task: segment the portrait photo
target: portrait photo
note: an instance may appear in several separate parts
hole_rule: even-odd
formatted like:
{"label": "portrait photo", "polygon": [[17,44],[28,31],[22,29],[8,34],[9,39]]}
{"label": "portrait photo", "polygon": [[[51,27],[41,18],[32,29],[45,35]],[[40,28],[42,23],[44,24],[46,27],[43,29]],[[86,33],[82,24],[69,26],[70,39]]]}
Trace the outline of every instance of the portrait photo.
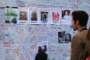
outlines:
{"label": "portrait photo", "polygon": [[27,12],[25,11],[20,11],[19,18],[19,20],[27,20]]}
{"label": "portrait photo", "polygon": [[71,34],[66,32],[67,31],[61,31],[63,32],[58,32],[58,43],[67,43],[71,42]]}
{"label": "portrait photo", "polygon": [[71,15],[71,14],[70,10],[62,10],[62,19],[70,19]]}
{"label": "portrait photo", "polygon": [[52,21],[59,21],[59,12],[52,12]]}
{"label": "portrait photo", "polygon": [[32,11],[31,16],[31,21],[37,21],[37,11]]}

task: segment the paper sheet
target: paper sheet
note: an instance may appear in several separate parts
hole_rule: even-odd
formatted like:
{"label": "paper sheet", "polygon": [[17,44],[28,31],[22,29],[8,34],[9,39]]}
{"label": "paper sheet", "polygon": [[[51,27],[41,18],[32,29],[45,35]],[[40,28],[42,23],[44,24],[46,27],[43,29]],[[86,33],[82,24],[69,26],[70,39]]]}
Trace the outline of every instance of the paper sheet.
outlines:
{"label": "paper sheet", "polygon": [[29,19],[28,21],[29,16],[28,18],[29,14],[29,12],[28,8],[24,7],[25,8],[18,8],[18,14],[19,12],[18,17],[17,23],[20,24],[20,23],[23,24],[28,24]]}

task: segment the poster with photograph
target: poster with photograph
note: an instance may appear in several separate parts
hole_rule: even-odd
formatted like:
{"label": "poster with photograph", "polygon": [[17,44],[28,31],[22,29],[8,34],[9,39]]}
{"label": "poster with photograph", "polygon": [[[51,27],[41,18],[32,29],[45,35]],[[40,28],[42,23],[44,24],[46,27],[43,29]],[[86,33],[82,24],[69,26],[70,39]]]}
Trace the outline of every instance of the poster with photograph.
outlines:
{"label": "poster with photograph", "polygon": [[60,9],[53,9],[55,8],[51,9],[51,24],[55,24],[60,25]]}
{"label": "poster with photograph", "polygon": [[62,24],[72,25],[71,24],[72,20],[71,17],[71,12],[72,12],[70,8],[62,8]]}
{"label": "poster with photograph", "polygon": [[29,22],[30,20],[29,24],[39,24],[40,16],[40,14],[39,16],[40,12],[39,8],[29,8]]}
{"label": "poster with photograph", "polygon": [[40,47],[41,49],[41,50],[45,52],[47,55],[48,53],[48,41],[41,41],[37,43],[37,49],[38,51]]}
{"label": "poster with photograph", "polygon": [[60,31],[62,32],[58,32],[58,43],[70,43],[71,41],[71,34],[65,31]]}
{"label": "poster with photograph", "polygon": [[16,25],[17,22],[18,10],[17,8],[6,8],[5,11],[5,23],[15,23]]}
{"label": "poster with photograph", "polygon": [[29,13],[28,8],[22,7],[24,8],[19,7],[21,8],[18,8],[19,13],[18,16],[18,23],[23,24],[23,23],[27,24],[28,22],[28,11]]}
{"label": "poster with photograph", "polygon": [[40,24],[50,24],[50,9],[46,8],[41,8],[40,11]]}

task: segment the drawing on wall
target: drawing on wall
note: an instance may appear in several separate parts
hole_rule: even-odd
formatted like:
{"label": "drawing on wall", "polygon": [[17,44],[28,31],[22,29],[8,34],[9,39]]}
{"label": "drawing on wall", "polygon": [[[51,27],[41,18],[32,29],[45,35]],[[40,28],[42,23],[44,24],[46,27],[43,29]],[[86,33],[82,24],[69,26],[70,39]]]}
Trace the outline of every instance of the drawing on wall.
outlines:
{"label": "drawing on wall", "polygon": [[0,11],[0,25],[5,22],[5,14],[6,16],[5,12],[5,8],[2,8],[1,6]]}
{"label": "drawing on wall", "polygon": [[89,3],[90,3],[90,0],[85,0]]}
{"label": "drawing on wall", "polygon": [[71,42],[71,34],[70,33],[66,33],[66,31],[61,31],[63,32],[58,32],[58,43],[67,43]]}
{"label": "drawing on wall", "polygon": [[75,2],[77,0],[69,0],[69,2]]}
{"label": "drawing on wall", "polygon": [[3,31],[0,29],[0,41],[4,41],[5,40],[5,36]]}
{"label": "drawing on wall", "polygon": [[25,2],[20,0],[17,0],[16,2],[18,7],[25,7]]}
{"label": "drawing on wall", "polygon": [[37,5],[38,4],[41,4],[44,5],[42,4],[47,5],[51,5],[51,0],[36,0]]}

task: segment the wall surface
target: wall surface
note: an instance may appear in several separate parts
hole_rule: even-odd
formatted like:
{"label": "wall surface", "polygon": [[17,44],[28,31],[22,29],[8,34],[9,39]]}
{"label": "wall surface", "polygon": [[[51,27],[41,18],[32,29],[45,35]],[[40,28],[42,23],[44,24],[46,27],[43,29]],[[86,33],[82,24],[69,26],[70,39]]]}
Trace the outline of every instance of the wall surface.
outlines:
{"label": "wall surface", "polygon": [[[0,3],[0,60],[34,60],[36,55],[38,51],[38,46],[41,46],[43,49],[45,44],[46,46],[46,51],[45,51],[48,55],[48,60],[70,60],[71,44],[71,40],[76,33],[78,33],[77,31],[73,31],[73,29],[71,27],[71,21],[72,23],[71,15],[72,11],[77,10],[82,10],[86,11],[89,15],[90,16],[90,1],[88,0],[1,0]],[[37,12],[37,19],[36,21],[32,21],[31,16],[32,18],[32,12],[35,11]],[[19,19],[20,17],[20,12],[22,12],[26,13],[26,18],[28,19],[22,19],[24,20]],[[47,19],[46,21],[42,20],[41,19],[41,18],[44,13],[46,13]],[[68,20],[68,17],[64,18],[64,12],[67,10],[69,14],[68,13],[69,18]],[[70,35],[69,38],[70,38],[69,41],[66,41],[66,37],[64,37],[68,34]],[[87,29],[90,25],[90,17],[88,22],[87,27]],[[16,8],[11,8],[13,7],[18,7]],[[63,37],[62,40],[61,39],[60,41],[61,37]],[[9,6],[9,8],[5,7],[8,6]],[[55,13],[54,15],[52,14]]]}

